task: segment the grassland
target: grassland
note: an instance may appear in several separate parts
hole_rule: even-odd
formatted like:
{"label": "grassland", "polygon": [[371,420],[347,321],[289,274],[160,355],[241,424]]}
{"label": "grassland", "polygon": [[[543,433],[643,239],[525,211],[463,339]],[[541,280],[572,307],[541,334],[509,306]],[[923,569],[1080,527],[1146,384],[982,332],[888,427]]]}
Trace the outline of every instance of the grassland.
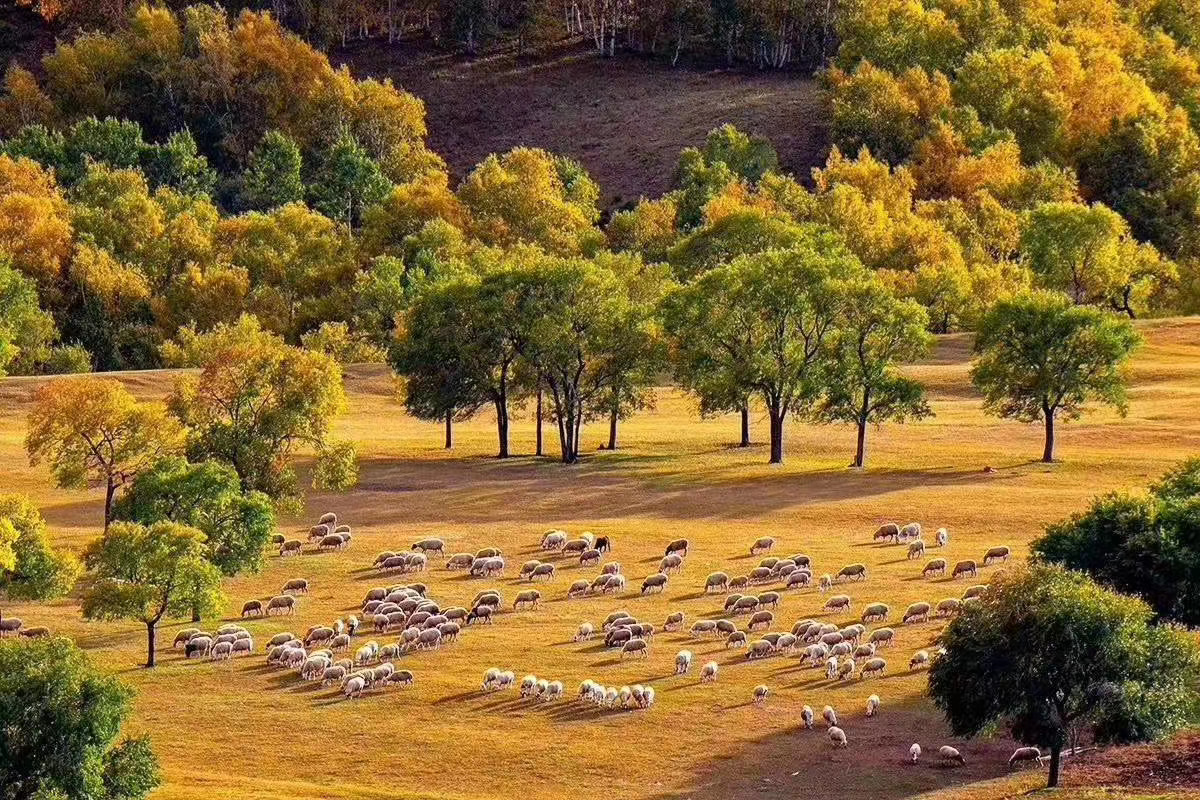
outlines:
{"label": "grassland", "polygon": [[[365,366],[348,369],[349,409],[337,432],[356,441],[363,457],[360,486],[344,495],[312,494],[304,517],[280,521],[289,533],[330,509],[355,528],[354,545],[347,552],[270,560],[263,573],[228,582],[230,617],[246,599],[274,594],[289,577],[308,577],[313,588],[294,616],[247,623],[260,642],[274,632],[326,622],[356,609],[368,587],[384,583],[368,568],[376,551],[407,546],[425,535],[441,535],[455,551],[498,545],[516,562],[532,556],[542,530],[553,527],[611,535],[632,589],[627,596],[566,601],[565,586],[599,571],[563,561],[539,611],[504,613],[494,626],[467,629],[455,645],[402,659],[416,674],[416,686],[348,701],[264,664],[260,655],[228,665],[184,661],[177,653],[164,653],[157,670],[141,670],[145,634],[138,625],[82,622],[77,599],[4,610],[73,637],[99,662],[138,688],[135,729],[151,733],[165,768],[164,800],[228,798],[519,798],[534,800],[607,795],[628,798],[795,796],[816,791],[842,798],[893,798],[975,784],[977,796],[999,796],[1037,783],[1031,772],[997,785],[982,782],[1007,774],[1008,741],[952,741],[922,692],[925,674],[906,672],[907,657],[935,637],[938,622],[900,628],[885,679],[834,684],[782,657],[746,664],[741,653],[674,634],[659,634],[648,660],[624,663],[594,643],[571,643],[575,626],[621,607],[658,625],[669,611],[683,610],[689,621],[718,614],[721,602],[698,591],[709,570],[748,571],[748,544],[759,535],[777,536],[782,552],[807,552],[819,574],[859,560],[871,567],[871,579],[848,588],[857,606],[877,600],[897,605],[960,595],[967,583],[923,579],[899,547],[874,546],[869,535],[882,520],[917,521],[952,532],[947,558],[980,557],[986,546],[1005,543],[1021,556],[1046,523],[1081,507],[1097,492],[1141,486],[1183,457],[1200,452],[1200,319],[1140,323],[1147,342],[1133,365],[1130,415],[1100,412],[1063,428],[1059,464],[1042,465],[1038,429],[984,416],[968,382],[968,339],[943,336],[934,357],[911,370],[930,386],[934,419],[873,431],[870,469],[851,472],[852,429],[791,425],[785,466],[768,467],[764,446],[737,449],[735,418],[700,420],[689,398],[664,387],[655,408],[623,425],[621,451],[591,454],[576,468],[524,457],[495,461],[491,419],[459,425],[454,451],[441,450],[440,428],[404,416],[385,369]],[[100,493],[53,490],[46,471],[28,467],[21,444],[33,379],[0,380],[0,490],[29,493],[41,506],[57,542],[78,548],[98,533]],[[569,703],[533,708],[511,696],[480,695],[482,670],[492,665],[564,680],[570,693],[587,676],[611,685],[648,682],[658,688],[658,704],[647,712],[608,712]],[[635,588],[654,568],[667,540],[681,535],[695,543],[684,569],[661,596],[639,598]],[[823,733],[797,730],[803,703],[838,708],[851,743],[847,750],[831,751]],[[419,578],[446,604],[465,604],[484,584],[438,566]],[[674,653],[683,646],[723,664],[715,686],[671,675]],[[968,757],[965,769],[900,763],[913,740],[930,750],[951,741]],[[777,628],[820,613],[821,595],[807,590],[787,594],[777,614]],[[163,372],[120,376],[140,396],[166,393],[174,375]],[[526,412],[514,433],[515,452],[532,452],[532,428]],[[773,696],[763,709],[749,704],[752,686],[770,684]],[[881,717],[863,718],[864,699],[873,692],[884,699]],[[497,582],[510,601],[518,586],[511,576]],[[600,426],[585,431],[585,444],[600,444]],[[170,641],[180,622],[165,628],[160,640]]]}

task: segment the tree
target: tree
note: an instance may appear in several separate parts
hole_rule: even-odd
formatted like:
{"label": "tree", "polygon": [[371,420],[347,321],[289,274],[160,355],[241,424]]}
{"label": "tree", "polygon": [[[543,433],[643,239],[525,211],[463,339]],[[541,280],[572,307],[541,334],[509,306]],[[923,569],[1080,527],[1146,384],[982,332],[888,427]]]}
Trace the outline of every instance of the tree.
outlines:
{"label": "tree", "polygon": [[25,445],[32,465],[48,462],[59,487],[79,488],[91,481],[105,486],[104,520],[106,528],[112,522],[116,492],[162,458],[180,452],[183,442],[181,428],[158,404],[139,402],[116,380],[88,376],[47,382],[37,390],[29,417]]}
{"label": "tree", "polygon": [[[177,341],[166,348],[166,360],[172,365],[198,367],[201,373],[181,377],[168,402],[171,412],[188,428],[188,452],[192,460],[216,459],[234,467],[243,489],[261,491],[279,503],[298,500],[295,475],[287,461],[298,446],[309,445],[316,449],[318,460],[333,457],[345,462],[345,450],[334,450],[329,435],[330,424],[344,403],[341,369],[334,360],[323,354],[287,345],[278,337],[262,329],[255,318],[244,315],[235,325],[220,325],[204,335],[185,328]],[[350,477],[343,469],[336,473]]]}
{"label": "tree", "polygon": [[929,692],[957,736],[973,736],[997,724],[1007,725],[1019,742],[1050,748],[1051,759],[1048,786],[1057,786],[1063,747],[1077,748],[1086,733],[1098,742],[1148,741],[1161,738],[1191,722],[1199,700],[1200,654],[1185,632],[1150,625],[1151,610],[1141,601],[1105,590],[1081,574],[1046,564],[1008,569],[995,577],[980,602],[968,604],[942,632],[945,653],[935,660],[929,675]]}
{"label": "tree", "polygon": [[58,334],[53,318],[39,307],[37,288],[34,281],[11,267],[9,258],[0,253],[0,378],[7,374],[7,368],[13,367],[22,372],[32,372],[35,365],[48,359],[51,353],[51,345]]}
{"label": "tree", "polygon": [[251,210],[268,211],[292,203],[302,202],[304,197],[304,186],[301,175],[302,157],[300,149],[294,140],[280,131],[273,130],[267,132],[249,156],[247,167],[242,176],[241,201],[244,207]]}
{"label": "tree", "polygon": [[93,580],[83,600],[83,614],[88,619],[110,620],[131,619],[144,623],[147,631],[147,668],[156,667],[156,626],[166,616],[198,615],[203,616],[219,613],[224,603],[221,587],[221,574],[217,567],[208,561],[204,534],[196,529],[173,522],[161,521],[148,526],[130,522],[115,522],[85,551],[85,562],[92,573]]}
{"label": "tree", "polygon": [[162,521],[174,522],[200,530],[204,534],[207,558],[227,576],[261,571],[264,551],[275,526],[275,513],[269,498],[260,492],[252,491],[243,493],[238,476],[232,467],[213,461],[191,463],[181,458],[163,459],[149,470],[140,474],[118,502],[115,513],[117,519],[148,525]]}
{"label": "tree", "polygon": [[68,594],[81,570],[77,560],[66,552],[53,549],[49,543],[43,518],[31,501],[24,496],[13,494],[0,495],[0,591],[12,599],[46,601]]}
{"label": "tree", "polygon": [[337,139],[321,157],[319,166],[309,185],[309,192],[314,208],[334,220],[341,221],[351,228],[359,227],[365,209],[384,200],[392,187],[379,165],[349,131],[343,130]]}
{"label": "tree", "polygon": [[854,283],[848,291],[842,316],[833,340],[835,362],[829,372],[828,386],[820,414],[827,419],[851,422],[857,426],[857,445],[854,467],[865,468],[867,455],[866,436],[868,424],[891,420],[902,422],[909,418],[920,419],[931,414],[921,383],[896,373],[896,364],[917,359],[928,351],[931,339],[927,331],[929,314],[915,301],[898,299],[874,277]]}
{"label": "tree", "polygon": [[667,324],[693,383],[715,399],[759,395],[770,416],[770,463],[783,463],[783,425],[789,413],[803,413],[813,407],[824,389],[825,373],[831,359],[831,339],[845,309],[846,281],[865,275],[862,265],[831,231],[809,227],[803,241],[792,248],[739,257],[731,263],[708,271],[677,291],[668,302]]}
{"label": "tree", "polygon": [[1200,622],[1200,459],[1193,458],[1171,471],[1144,496],[1114,493],[1095,498],[1088,510],[1049,526],[1044,536],[1032,542],[1033,553],[1043,560],[1085,572],[1099,582],[1121,592],[1143,598],[1159,616],[1191,626]]}
{"label": "tree", "polygon": [[1123,367],[1141,339],[1128,322],[1093,308],[1073,306],[1065,295],[1043,291],[1020,295],[997,303],[983,318],[974,345],[978,357],[971,369],[972,382],[984,395],[984,409],[990,413],[1028,423],[1042,421],[1046,435],[1042,461],[1051,464],[1055,454],[1055,424],[1058,419],[1078,419],[1090,401],[1112,405],[1123,414],[1127,406]]}
{"label": "tree", "polygon": [[132,689],[93,666],[82,651],[64,636],[30,641],[0,641],[0,717],[7,723],[0,727],[0,783],[8,800],[32,800],[54,796],[103,800],[139,800],[159,785],[161,779],[157,762],[147,738],[128,738],[117,744],[122,726],[132,713]]}

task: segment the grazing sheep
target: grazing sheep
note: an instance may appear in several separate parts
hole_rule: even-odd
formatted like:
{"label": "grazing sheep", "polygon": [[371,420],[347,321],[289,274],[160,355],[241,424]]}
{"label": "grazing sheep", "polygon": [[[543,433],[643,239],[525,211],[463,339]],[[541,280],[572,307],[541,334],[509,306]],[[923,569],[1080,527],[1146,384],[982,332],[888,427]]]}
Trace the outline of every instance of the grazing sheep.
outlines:
{"label": "grazing sheep", "polygon": [[846,680],[852,677],[856,668],[856,664],[853,658],[846,657],[838,666],[837,677],[838,680]]}
{"label": "grazing sheep", "polygon": [[677,653],[675,661],[675,675],[681,675],[685,674],[690,670],[693,658],[692,653],[688,650],[682,650]]}
{"label": "grazing sheep", "polygon": [[[181,630],[176,635],[172,647],[176,649],[185,644],[192,638],[202,633],[198,628],[186,628]],[[286,635],[290,637],[291,634]]]}
{"label": "grazing sheep", "polygon": [[831,576],[827,574],[821,576],[819,583],[819,591],[823,592],[831,590],[833,586],[833,580]]}
{"label": "grazing sheep", "polygon": [[759,594],[758,598],[760,607],[764,607],[777,608],[781,600],[781,597],[778,592],[770,591]]}
{"label": "grazing sheep", "polygon": [[660,560],[659,571],[665,574],[673,574],[678,572],[682,568],[683,560],[678,554],[673,554],[669,556],[665,556]]}
{"label": "grazing sheep", "polygon": [[643,582],[641,589],[641,594],[645,595],[653,593],[661,593],[664,589],[668,580],[667,574],[657,573],[647,577]]}
{"label": "grazing sheep", "polygon": [[276,547],[282,544],[286,541],[286,537],[282,534],[278,533],[273,533],[269,538],[269,544]]}
{"label": "grazing sheep", "polygon": [[836,727],[838,723],[837,715],[832,706],[826,705],[823,710],[822,716],[828,727]]}
{"label": "grazing sheep", "polygon": [[395,685],[403,687],[411,686],[414,681],[414,674],[409,670],[405,669],[396,670],[386,678],[389,685]]}
{"label": "grazing sheep", "polygon": [[268,602],[266,611],[267,615],[278,613],[293,614],[295,610],[295,606],[296,600],[294,596],[288,595],[280,595],[271,598]]}
{"label": "grazing sheep", "polygon": [[730,634],[736,631],[736,627],[732,621],[726,619],[716,620],[716,633],[721,634]]}
{"label": "grazing sheep", "polygon": [[906,610],[902,619],[902,624],[906,624],[927,621],[930,610],[930,604],[926,602],[918,602],[910,605]]}
{"label": "grazing sheep", "polygon": [[575,634],[574,641],[578,642],[585,641],[590,641],[594,635],[594,628],[592,624],[588,622],[580,623],[577,633]]}
{"label": "grazing sheep", "polygon": [[1008,761],[1010,768],[1019,763],[1032,761],[1041,764],[1043,757],[1038,747],[1020,747],[1015,750]]}
{"label": "grazing sheep", "polygon": [[977,585],[968,588],[963,596],[963,600],[968,600],[980,597],[987,591],[988,587],[987,585]]}
{"label": "grazing sheep", "polygon": [[769,695],[769,687],[761,684],[754,688],[753,693],[753,702],[757,705],[761,705],[765,703]]}
{"label": "grazing sheep", "polygon": [[643,639],[637,638],[632,638],[623,645],[620,658],[623,660],[627,655],[639,655],[644,658],[649,655],[647,642]]}
{"label": "grazing sheep", "polygon": [[928,562],[922,570],[922,577],[941,576],[945,575],[947,567],[947,561],[943,558],[936,558]]}
{"label": "grazing sheep", "polygon": [[581,554],[587,550],[591,549],[589,543],[584,539],[576,539],[567,542],[562,549],[563,554]]}
{"label": "grazing sheep", "polygon": [[620,562],[610,562],[602,566],[601,573],[603,575],[610,575],[621,574],[622,570]]}
{"label": "grazing sheep", "polygon": [[856,658],[869,658],[875,655],[876,646],[872,643],[868,642],[856,646],[852,654]]}
{"label": "grazing sheep", "polygon": [[729,586],[729,576],[723,572],[714,572],[706,578],[704,592],[709,593],[727,591]]}
{"label": "grazing sheep", "polygon": [[947,529],[943,527],[937,530],[935,535],[936,547],[945,547],[948,543],[949,535]]}
{"label": "grazing sheep", "polygon": [[669,543],[666,548],[664,555],[667,556],[674,554],[679,554],[685,558],[688,554],[690,544],[687,539],[678,539]]}
{"label": "grazing sheep", "polygon": [[610,648],[621,647],[626,643],[635,638],[631,630],[624,628],[614,628],[607,633],[605,639],[605,647]]}
{"label": "grazing sheep", "polygon": [[845,732],[840,728],[836,726],[831,726],[828,730],[828,735],[831,742],[835,747],[847,747],[847,738]]}
{"label": "grazing sheep", "polygon": [[241,617],[245,618],[251,616],[262,616],[264,611],[262,602],[258,600],[251,600],[244,603],[241,612]]}
{"label": "grazing sheep", "polygon": [[917,743],[913,743],[909,749],[909,755],[910,763],[915,764],[917,763],[921,754],[921,746]]}
{"label": "grazing sheep", "polygon": [[682,630],[685,618],[683,612],[673,612],[667,616],[663,627],[664,631],[671,632],[676,632]]}
{"label": "grazing sheep", "polygon": [[875,603],[867,606],[864,610],[861,618],[863,623],[885,620],[890,612],[888,605],[881,603]]}
{"label": "grazing sheep", "polygon": [[610,552],[612,548],[612,542],[611,537],[606,535],[607,536],[601,536],[596,539],[593,546],[597,550],[602,553]]}
{"label": "grazing sheep", "polygon": [[847,595],[835,595],[828,600],[824,606],[824,610],[828,611],[845,610],[849,610],[851,606],[851,598]]}
{"label": "grazing sheep", "polygon": [[1010,548],[1007,546],[996,546],[988,549],[984,555],[983,564],[986,566],[998,561],[1007,561],[1010,555]]}
{"label": "grazing sheep", "polygon": [[958,611],[961,606],[961,601],[955,598],[947,598],[940,601],[937,605],[936,610],[937,616],[942,617],[947,617],[951,616]]}
{"label": "grazing sheep", "polygon": [[519,572],[519,578],[524,579],[528,579],[532,576],[533,572],[542,562],[536,559],[535,559],[524,562]]}
{"label": "grazing sheep", "polygon": [[416,645],[418,649],[440,649],[443,637],[440,630],[434,628],[423,630],[420,633]]}
{"label": "grazing sheep", "polygon": [[780,563],[780,559],[773,557],[763,558],[759,563],[758,566],[770,569],[775,573],[776,566]]}
{"label": "grazing sheep", "polygon": [[608,575],[603,588],[603,593],[616,593],[624,590],[626,586],[626,580],[624,576],[619,574]]}
{"label": "grazing sheep", "polygon": [[537,690],[538,679],[533,675],[527,675],[522,680],[520,686],[520,697],[525,698],[534,696]]}
{"label": "grazing sheep", "polygon": [[692,624],[691,632],[693,636],[707,636],[712,635],[717,632],[716,622],[709,620],[700,620]]}
{"label": "grazing sheep", "polygon": [[500,690],[511,689],[515,684],[515,674],[511,671],[503,671],[498,678],[497,689]]}
{"label": "grazing sheep", "polygon": [[297,539],[284,541],[280,546],[279,555],[282,557],[300,554],[302,549],[302,542]]}
{"label": "grazing sheep", "polygon": [[325,668],[321,676],[321,682],[322,686],[327,686],[336,683],[341,683],[346,677],[347,671],[345,667],[338,665],[332,665]]}
{"label": "grazing sheep", "polygon": [[562,550],[568,539],[566,532],[559,530],[550,530],[545,532],[542,538],[541,545],[541,550],[554,551]]}
{"label": "grazing sheep", "polygon": [[[761,604],[759,598],[754,595],[731,595],[731,598],[736,598],[732,605],[732,609],[734,613],[742,613],[751,612],[757,610]],[[728,610],[730,604],[727,599],[726,606]]]}
{"label": "grazing sheep", "polygon": [[848,656],[852,654],[853,650],[853,644],[847,641],[841,641],[834,645],[830,650],[830,654],[834,656]]}
{"label": "grazing sheep", "polygon": [[907,558],[910,560],[915,560],[923,557],[925,553],[925,546],[924,541],[919,539],[909,544],[907,552]]}
{"label": "grazing sheep", "polygon": [[833,680],[837,678],[839,667],[839,661],[837,656],[831,656],[825,661],[826,675],[827,680]]}
{"label": "grazing sheep", "polygon": [[292,592],[300,594],[307,594],[309,590],[309,583],[307,579],[300,578],[287,581],[282,589],[281,594]]}
{"label": "grazing sheep", "polygon": [[965,576],[975,577],[977,574],[977,565],[975,561],[970,559],[957,562],[954,567],[952,573],[952,578],[957,578]]}
{"label": "grazing sheep", "polygon": [[582,552],[579,557],[579,564],[582,566],[593,566],[600,563],[602,555],[598,550],[592,549],[587,549]]}
{"label": "grazing sheep", "polygon": [[889,522],[882,525],[877,529],[873,536],[873,540],[877,542],[882,541],[891,541],[895,542],[898,539],[900,530],[896,523]]}
{"label": "grazing sheep", "polygon": [[362,676],[357,675],[347,678],[343,686],[343,694],[347,699],[359,697],[366,688],[366,679]]}
{"label": "grazing sheep", "polygon": [[846,565],[839,571],[835,577],[835,581],[848,580],[865,580],[868,576],[866,566],[860,563]]}
{"label": "grazing sheep", "polygon": [[960,765],[965,765],[965,759],[957,749],[951,746],[944,745],[939,748],[939,755],[942,763],[947,765],[956,763]]}
{"label": "grazing sheep", "polygon": [[874,717],[879,711],[881,701],[878,695],[873,694],[868,697],[866,705],[866,717]]}
{"label": "grazing sheep", "polygon": [[567,594],[568,599],[572,599],[582,597],[586,595],[590,585],[587,580],[576,580],[568,587]]}
{"label": "grazing sheep", "polygon": [[770,552],[777,541],[772,537],[761,537],[752,544],[750,551],[751,555],[758,555],[764,553]]}
{"label": "grazing sheep", "polygon": [[868,641],[880,648],[885,647],[892,643],[894,636],[894,631],[890,628],[880,628],[872,631]]}
{"label": "grazing sheep", "polygon": [[928,666],[930,659],[928,652],[924,650],[918,650],[910,660],[910,670],[914,670],[920,667]]}
{"label": "grazing sheep", "polygon": [[412,545],[412,550],[428,554],[444,555],[445,547],[443,540],[436,538],[429,538],[417,542]]}
{"label": "grazing sheep", "polygon": [[718,674],[718,664],[714,661],[709,661],[701,668],[700,677],[700,682],[702,683],[715,682]]}
{"label": "grazing sheep", "polygon": [[329,643],[330,649],[336,652],[343,652],[349,649],[349,647],[351,640],[349,635],[345,633],[337,634]]}
{"label": "grazing sheep", "polygon": [[751,616],[748,626],[748,630],[752,631],[769,629],[774,621],[774,614],[769,611],[758,611]]}
{"label": "grazing sheep", "polygon": [[[771,642],[765,639],[760,639],[750,644],[747,653],[747,659],[752,660],[768,657],[773,654],[774,648]],[[745,634],[741,632],[731,635],[741,637],[741,642],[745,643]]]}
{"label": "grazing sheep", "polygon": [[806,570],[798,568],[789,573],[785,582],[785,588],[789,589],[798,587],[811,585],[812,575]]}
{"label": "grazing sheep", "polygon": [[877,677],[883,675],[887,665],[883,658],[874,657],[869,660],[863,665],[860,677],[864,679],[868,677]]}
{"label": "grazing sheep", "polygon": [[333,528],[337,523],[337,517],[335,513],[330,512],[322,515],[317,524],[327,525]]}
{"label": "grazing sheep", "polygon": [[327,525],[318,524],[309,528],[308,538],[310,542],[319,540],[333,533],[332,527]]}
{"label": "grazing sheep", "polygon": [[922,534],[922,528],[919,522],[911,522],[899,529],[897,541],[906,541],[910,539],[920,539]]}
{"label": "grazing sheep", "polygon": [[769,583],[773,576],[771,570],[765,567],[757,567],[752,569],[748,577],[749,582],[755,584]]}
{"label": "grazing sheep", "polygon": [[537,590],[528,590],[520,592],[516,595],[513,606],[515,610],[525,608],[537,609],[541,598],[541,593]]}
{"label": "grazing sheep", "polygon": [[750,580],[748,576],[737,576],[731,578],[728,585],[728,590],[740,590],[745,589],[750,585]]}
{"label": "grazing sheep", "polygon": [[813,729],[814,714],[813,709],[807,705],[803,705],[801,712],[801,717],[804,727],[809,730]]}
{"label": "grazing sheep", "polygon": [[550,681],[547,686],[541,698],[543,702],[550,702],[562,699],[564,692],[564,687],[561,681]]}
{"label": "grazing sheep", "polygon": [[231,658],[233,650],[233,641],[221,641],[213,644],[209,652],[209,656],[210,660],[227,660]]}

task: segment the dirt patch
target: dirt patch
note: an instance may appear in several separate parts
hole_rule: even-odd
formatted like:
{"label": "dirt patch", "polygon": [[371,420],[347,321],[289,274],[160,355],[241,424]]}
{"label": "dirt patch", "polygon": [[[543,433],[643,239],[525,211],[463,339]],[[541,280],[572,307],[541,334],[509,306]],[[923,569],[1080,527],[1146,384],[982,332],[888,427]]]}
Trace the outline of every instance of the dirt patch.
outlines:
{"label": "dirt patch", "polygon": [[1200,789],[1200,733],[1192,732],[1164,744],[1142,745],[1120,748],[1109,748],[1084,755],[1074,762],[1064,766],[1063,781],[1067,786],[1116,786],[1152,789]]}
{"label": "dirt patch", "polygon": [[670,66],[659,61],[627,55],[601,59],[583,46],[568,47],[536,62],[524,63],[507,54],[463,62],[409,41],[393,45],[366,40],[330,55],[333,64],[346,63],[357,76],[388,77],[426,101],[430,146],[445,157],[456,179],[489,154],[522,145],[541,147],[579,159],[601,185],[604,205],[611,207],[668,191],[680,149],[701,143],[708,130],[728,122],[771,139],[778,150],[783,168],[805,178],[828,154],[824,117],[816,81],[803,75]]}

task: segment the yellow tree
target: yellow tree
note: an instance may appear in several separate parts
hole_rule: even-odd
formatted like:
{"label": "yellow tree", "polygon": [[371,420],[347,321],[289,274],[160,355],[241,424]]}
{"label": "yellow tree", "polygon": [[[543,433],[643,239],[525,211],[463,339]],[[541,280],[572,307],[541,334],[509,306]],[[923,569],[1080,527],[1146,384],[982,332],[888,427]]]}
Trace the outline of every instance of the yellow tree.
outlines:
{"label": "yellow tree", "polygon": [[38,390],[29,416],[26,447],[32,466],[47,462],[59,487],[74,488],[93,483],[105,486],[105,528],[112,521],[115,492],[162,458],[181,452],[183,441],[181,428],[159,404],[138,402],[117,380],[89,377],[49,381]]}

